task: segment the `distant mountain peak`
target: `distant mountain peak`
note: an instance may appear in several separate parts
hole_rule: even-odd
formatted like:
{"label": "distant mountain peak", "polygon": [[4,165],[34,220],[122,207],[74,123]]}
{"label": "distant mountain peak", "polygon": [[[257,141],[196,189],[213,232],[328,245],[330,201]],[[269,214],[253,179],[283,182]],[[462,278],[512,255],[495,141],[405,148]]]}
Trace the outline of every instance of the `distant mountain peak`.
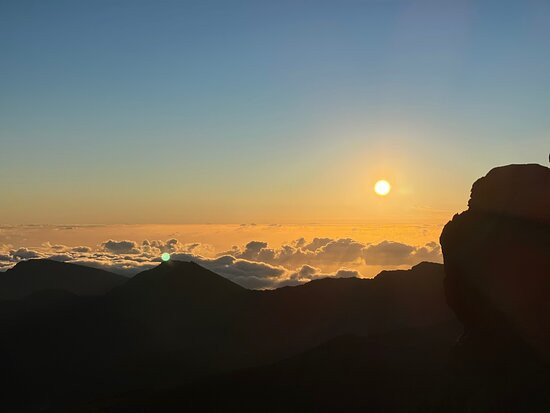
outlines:
{"label": "distant mountain peak", "polygon": [[227,295],[248,290],[192,261],[185,261],[169,260],[171,261],[161,263],[157,266],[151,269],[143,271],[135,276],[116,292],[117,294],[128,295],[152,296],[155,295],[165,297],[185,297],[194,296],[198,297],[205,294],[209,296],[216,295],[216,296]]}
{"label": "distant mountain peak", "polygon": [[104,294],[113,288],[127,281],[126,277],[103,270],[85,266],[46,259],[33,259],[19,262],[12,268],[0,274],[0,299],[18,299],[45,290],[64,290],[79,295],[93,295]]}
{"label": "distant mountain peak", "polygon": [[71,269],[75,271],[94,273],[102,273],[111,276],[118,277],[122,279],[126,279],[126,277],[109,272],[109,271],[97,268],[78,264],[54,260],[46,258],[40,258],[38,259],[32,259],[20,261],[8,271],[35,270],[62,270]]}
{"label": "distant mountain peak", "polygon": [[164,261],[159,264],[156,268],[168,269],[172,270],[176,269],[185,271],[201,269],[206,269],[193,261],[168,260],[170,261]]}

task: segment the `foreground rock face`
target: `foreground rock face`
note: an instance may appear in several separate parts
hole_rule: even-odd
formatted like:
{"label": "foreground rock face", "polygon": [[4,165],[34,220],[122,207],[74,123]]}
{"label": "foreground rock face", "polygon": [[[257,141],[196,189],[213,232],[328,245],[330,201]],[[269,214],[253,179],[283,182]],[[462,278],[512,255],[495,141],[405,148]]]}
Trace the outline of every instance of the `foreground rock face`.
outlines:
{"label": "foreground rock face", "polygon": [[445,290],[448,303],[464,326],[464,334],[460,342],[468,357],[501,366],[516,363],[525,363],[526,359],[548,362],[550,358],[550,169],[539,165],[512,165],[496,168],[473,184],[468,210],[455,216],[445,227],[440,238],[445,264]]}

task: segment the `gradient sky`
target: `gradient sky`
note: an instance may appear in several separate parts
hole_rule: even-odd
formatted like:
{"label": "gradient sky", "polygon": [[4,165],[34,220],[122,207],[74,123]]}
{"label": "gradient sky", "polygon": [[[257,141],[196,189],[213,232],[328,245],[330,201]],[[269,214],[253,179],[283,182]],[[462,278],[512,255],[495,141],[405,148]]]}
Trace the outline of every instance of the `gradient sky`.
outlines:
{"label": "gradient sky", "polygon": [[[0,224],[179,223],[433,221],[442,222],[465,207],[471,183],[493,167],[508,163],[547,162],[550,139],[550,5],[548,1],[485,2],[318,1],[52,1],[0,0]],[[387,178],[395,189],[384,199],[373,194],[372,186],[378,178]]]}

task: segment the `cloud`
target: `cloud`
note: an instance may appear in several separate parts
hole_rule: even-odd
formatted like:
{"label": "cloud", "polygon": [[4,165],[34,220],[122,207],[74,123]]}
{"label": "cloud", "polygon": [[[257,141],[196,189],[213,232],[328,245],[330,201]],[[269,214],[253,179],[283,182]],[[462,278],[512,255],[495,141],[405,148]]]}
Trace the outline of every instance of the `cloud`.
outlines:
{"label": "cloud", "polygon": [[252,261],[235,257],[231,255],[225,255],[215,258],[207,258],[188,253],[172,254],[172,259],[184,261],[192,261],[247,288],[274,288],[286,274],[287,270],[283,267],[271,265],[267,263]]}
{"label": "cloud", "polygon": [[351,278],[355,277],[359,278],[360,276],[359,272],[355,270],[340,269],[335,273],[334,277],[339,278]]}
{"label": "cloud", "polygon": [[361,253],[364,247],[364,245],[349,238],[345,239],[332,240],[327,243],[316,250],[315,251],[317,258],[324,262],[328,261],[333,262],[352,262],[361,258]]}
{"label": "cloud", "polygon": [[422,246],[416,246],[390,241],[384,241],[378,244],[364,244],[349,238],[336,239],[326,238],[314,238],[309,244],[302,238],[276,249],[270,248],[267,243],[259,241],[252,241],[245,245],[244,249],[236,247],[221,254],[243,259],[263,262],[292,269],[299,268],[304,265],[309,265],[315,267],[330,265],[344,265],[348,266],[361,265],[394,266],[413,265],[422,261],[430,261],[441,262],[442,258],[439,244],[432,242]]}
{"label": "cloud", "polygon": [[88,253],[92,251],[92,249],[91,247],[83,246],[77,246],[79,247],[75,247],[71,248],[72,253],[73,252],[84,253]]}
{"label": "cloud", "polygon": [[132,241],[126,241],[128,240],[120,241],[109,240],[101,244],[104,250],[110,252],[117,254],[138,254],[141,252],[136,242]]}
{"label": "cloud", "polygon": [[330,278],[342,278],[359,277],[361,276],[359,272],[355,270],[345,269],[340,269],[334,273],[323,273],[319,268],[313,267],[309,265],[303,265],[298,271],[291,273],[287,280],[282,281],[279,286],[288,285],[297,285],[317,279]]}
{"label": "cloud", "polygon": [[291,243],[284,245],[277,249],[269,248],[267,242],[255,241],[248,242],[242,250],[234,246],[232,250],[223,252],[221,255],[231,255],[235,257],[255,261],[259,261],[281,266],[292,268],[297,268],[306,264],[312,265],[331,264],[349,264],[361,261],[362,257],[362,249],[366,246],[349,238],[343,239],[316,238],[310,243],[306,243],[305,239],[301,238]]}
{"label": "cloud", "polygon": [[[303,249],[306,250],[311,251],[315,251],[333,241],[332,239],[328,238],[314,238],[311,243],[308,244],[303,246]],[[301,243],[306,241],[302,238],[298,241]]]}
{"label": "cloud", "polygon": [[60,254],[56,255],[53,255],[48,257],[48,259],[61,262],[68,262],[73,260],[74,258],[73,256],[66,254]]}
{"label": "cloud", "polygon": [[247,243],[245,247],[245,249],[240,255],[241,258],[248,259],[256,259],[262,250],[267,248],[268,244],[265,242],[256,241],[252,241],[248,243]]}
{"label": "cloud", "polygon": [[114,259],[110,260],[106,259],[90,258],[83,258],[81,259],[76,259],[71,261],[71,263],[82,265],[113,272],[121,275],[132,276],[142,271],[153,268],[158,265],[158,262],[145,261],[143,262],[121,259]]}
{"label": "cloud", "polygon": [[242,247],[235,246],[231,249],[217,254],[213,247],[207,244],[195,243],[181,243],[176,237],[165,241],[157,240],[145,240],[139,243],[131,240],[106,240],[95,247],[85,246],[68,246],[46,243],[39,248],[33,249],[23,248],[7,250],[8,246],[0,247],[0,270],[4,270],[14,265],[20,260],[36,258],[47,258],[99,268],[129,276],[158,265],[162,253],[169,252],[174,260],[192,261],[247,288],[274,288],[286,285],[295,285],[321,278],[332,277],[362,277],[358,269],[367,265],[384,266],[388,268],[415,264],[421,261],[441,261],[440,245],[434,242],[421,246],[415,246],[397,242],[385,241],[378,244],[364,244],[350,238],[333,239],[329,238],[314,238],[309,242],[303,237],[274,249],[266,242],[256,240],[250,241]]}
{"label": "cloud", "polygon": [[16,260],[23,260],[37,258],[41,258],[41,254],[35,251],[27,249],[28,248],[20,248],[16,250],[11,250],[10,253],[11,257]]}
{"label": "cloud", "polygon": [[413,265],[423,261],[430,261],[441,262],[441,253],[439,244],[432,242],[421,247],[417,247],[401,243],[389,241],[380,242],[382,243],[367,246],[363,251],[363,257],[367,265],[378,265],[382,266],[389,265]]}
{"label": "cloud", "polygon": [[68,249],[70,247],[64,246],[66,245],[54,244],[56,245],[49,243],[51,242],[47,242],[41,245],[44,247],[54,251],[64,251]]}
{"label": "cloud", "polygon": [[439,244],[434,242],[429,242],[425,246],[417,248],[415,251],[414,256],[412,262],[417,263],[423,261],[442,262],[441,248]]}

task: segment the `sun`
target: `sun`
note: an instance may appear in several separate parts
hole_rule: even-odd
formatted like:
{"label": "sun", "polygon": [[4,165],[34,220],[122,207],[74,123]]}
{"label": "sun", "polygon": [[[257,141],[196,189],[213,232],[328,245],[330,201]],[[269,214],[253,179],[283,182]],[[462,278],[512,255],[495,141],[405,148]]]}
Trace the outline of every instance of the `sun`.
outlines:
{"label": "sun", "polygon": [[391,190],[391,186],[389,182],[385,180],[379,180],[374,184],[374,189],[375,193],[381,196],[386,196]]}
{"label": "sun", "polygon": [[161,257],[162,261],[166,262],[170,260],[171,256],[169,253],[166,252],[161,255]]}

